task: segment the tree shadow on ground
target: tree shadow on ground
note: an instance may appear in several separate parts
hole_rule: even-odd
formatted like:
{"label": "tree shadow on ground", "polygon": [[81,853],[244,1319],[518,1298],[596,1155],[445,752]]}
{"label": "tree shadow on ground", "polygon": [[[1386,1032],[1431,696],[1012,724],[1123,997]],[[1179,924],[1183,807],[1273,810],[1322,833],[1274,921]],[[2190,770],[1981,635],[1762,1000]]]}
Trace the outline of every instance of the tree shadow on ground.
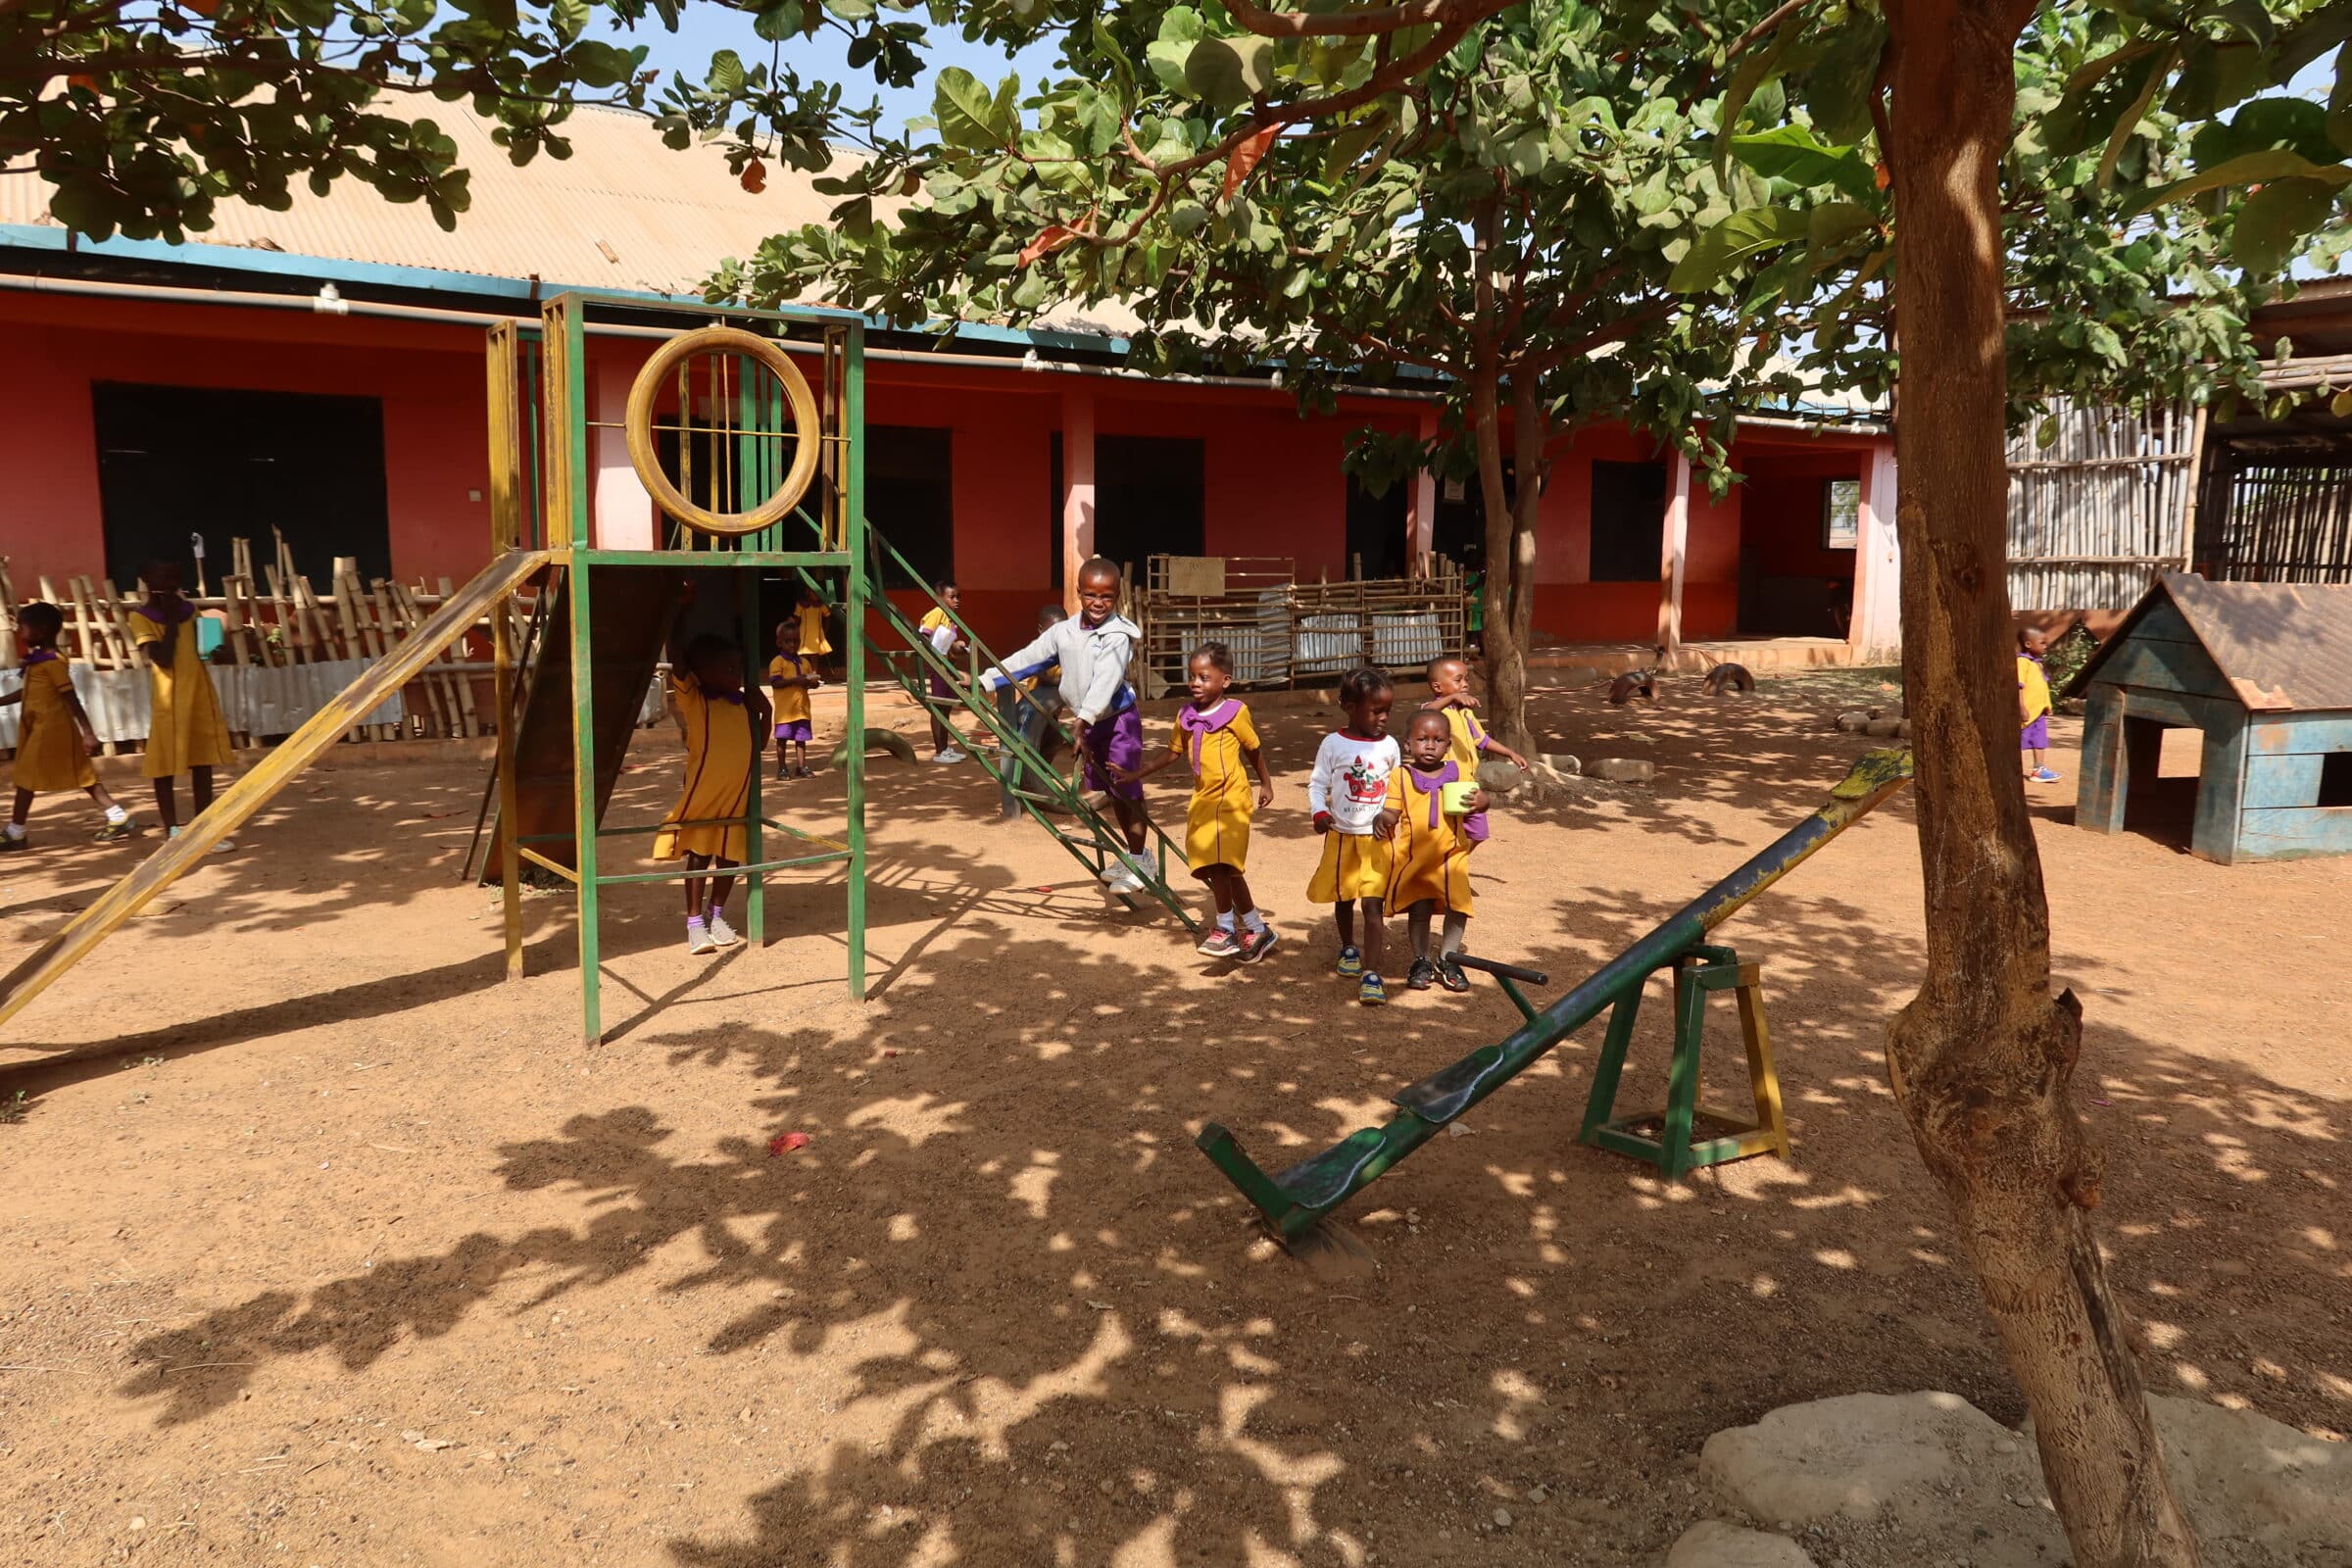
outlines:
{"label": "tree shadow on ground", "polygon": [[[1865,1390],[1950,1389],[2007,1420],[2021,1413],[1943,1206],[1918,1166],[1885,1085],[1880,1031],[1918,974],[1922,954],[1836,898],[1777,890],[1726,933],[1764,967],[1797,1157],[1717,1167],[1681,1186],[1571,1142],[1598,1035],[1592,1025],[1349,1205],[1345,1215],[1380,1262],[1375,1278],[1320,1289],[1259,1236],[1247,1203],[1185,1145],[1214,1115],[1274,1169],[1384,1115],[1387,1094],[1510,1030],[1517,1016],[1492,989],[1374,1010],[1345,1007],[1318,958],[1293,954],[1207,987],[1159,948],[1074,954],[1053,914],[1012,906],[973,913],[940,945],[986,955],[985,985],[897,989],[851,1027],[649,1028],[612,1048],[652,1075],[727,1074],[754,1084],[758,1132],[688,1148],[647,1102],[578,1112],[546,1136],[504,1145],[486,1174],[511,1194],[566,1199],[576,1220],[472,1234],[303,1290],[272,1290],[135,1344],[141,1369],[116,1392],[176,1424],[221,1412],[271,1362],[322,1352],[352,1374],[483,1313],[704,1317],[692,1382],[822,1409],[816,1429],[778,1446],[776,1481],[665,1542],[670,1560],[698,1568],[806,1561],[859,1568],[922,1561],[1451,1563],[1636,1561],[1697,1509],[1684,1466],[1702,1436],[1787,1401]],[[2348,1180],[2342,1105],[2113,1028],[2093,1005],[2079,1085],[2115,1158],[2101,1224],[2119,1288],[2151,1333],[2150,1385],[2246,1400],[2299,1426],[2343,1428],[2341,1238],[2326,1228]],[[1672,906],[1673,896],[1632,889],[1558,904],[1556,932],[1522,955],[1567,985]],[[1650,1006],[1628,1082],[1662,1080],[1664,1007]],[[2130,978],[2092,956],[2067,956],[2077,984]],[[808,1148],[771,1156],[764,1133],[807,1130]],[[1719,1018],[1712,1073],[1736,1058]],[[600,1292],[635,1278],[642,1307]]]}

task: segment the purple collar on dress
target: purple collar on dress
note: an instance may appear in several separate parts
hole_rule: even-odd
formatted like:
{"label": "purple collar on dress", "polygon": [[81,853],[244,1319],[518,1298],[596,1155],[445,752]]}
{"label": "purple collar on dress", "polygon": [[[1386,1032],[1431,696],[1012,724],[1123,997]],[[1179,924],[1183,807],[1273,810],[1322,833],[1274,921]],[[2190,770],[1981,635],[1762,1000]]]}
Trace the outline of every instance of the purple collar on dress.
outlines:
{"label": "purple collar on dress", "polygon": [[195,612],[192,605],[182,597],[174,596],[170,611],[165,614],[158,614],[152,600],[140,605],[134,612],[143,613],[160,624],[174,625],[184,622],[193,616]]}
{"label": "purple collar on dress", "polygon": [[25,653],[23,662],[27,667],[50,662],[59,660],[63,657],[54,648],[32,648]]}
{"label": "purple collar on dress", "polygon": [[1189,704],[1179,710],[1177,721],[1180,729],[1190,736],[1190,764],[1197,777],[1201,770],[1203,738],[1207,734],[1225,728],[1241,711],[1243,705],[1238,699],[1227,698],[1205,710],[1200,710]]}
{"label": "purple collar on dress", "polygon": [[1430,803],[1428,826],[1433,829],[1438,828],[1441,811],[1441,789],[1446,784],[1460,781],[1459,766],[1448,760],[1434,771],[1424,771],[1416,765],[1408,764],[1408,771],[1412,774],[1417,787],[1424,789]]}

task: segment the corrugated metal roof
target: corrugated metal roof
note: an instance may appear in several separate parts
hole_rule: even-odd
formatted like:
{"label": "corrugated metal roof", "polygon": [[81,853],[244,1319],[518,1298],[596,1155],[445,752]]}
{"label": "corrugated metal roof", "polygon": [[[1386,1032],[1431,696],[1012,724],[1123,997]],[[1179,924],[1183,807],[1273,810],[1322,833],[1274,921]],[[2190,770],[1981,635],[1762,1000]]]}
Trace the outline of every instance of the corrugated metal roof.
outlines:
{"label": "corrugated metal roof", "polygon": [[[522,279],[537,276],[558,284],[672,294],[699,294],[699,283],[726,257],[748,257],[767,235],[825,220],[835,199],[814,193],[806,173],[773,170],[760,195],[744,190],[715,148],[667,149],[646,120],[617,111],[581,107],[563,127],[575,148],[567,161],[541,156],[519,169],[490,139],[490,124],[462,105],[435,104],[429,114],[458,144],[473,199],[453,232],[440,229],[423,204],[391,205],[356,178],[339,180],[323,198],[298,184],[290,210],[273,212],[238,203],[220,203],[213,230],[189,236],[192,264],[210,247],[249,247],[306,256]],[[34,176],[0,177],[0,223],[50,224],[47,185]]]}
{"label": "corrugated metal roof", "polygon": [[2352,710],[2352,585],[2241,582],[2216,582],[2189,573],[2165,573],[2084,671],[2084,680],[2093,676],[2112,649],[2124,644],[2137,620],[2160,596],[2169,597],[2241,702],[2256,711]]}

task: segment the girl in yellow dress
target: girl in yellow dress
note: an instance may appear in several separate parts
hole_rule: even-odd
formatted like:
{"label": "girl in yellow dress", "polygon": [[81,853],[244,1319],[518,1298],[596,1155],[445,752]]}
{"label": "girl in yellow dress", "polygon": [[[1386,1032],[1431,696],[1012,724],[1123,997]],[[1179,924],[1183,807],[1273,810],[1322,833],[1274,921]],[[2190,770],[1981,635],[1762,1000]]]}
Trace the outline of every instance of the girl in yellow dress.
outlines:
{"label": "girl in yellow dress", "polygon": [[[1486,809],[1486,796],[1448,758],[1454,733],[1444,710],[1424,709],[1414,713],[1405,738],[1405,763],[1389,775],[1387,804],[1380,819],[1390,832],[1392,853],[1385,909],[1405,911],[1414,957],[1406,978],[1409,988],[1422,991],[1439,981],[1449,991],[1466,992],[1470,986],[1451,956],[1460,950],[1473,906],[1468,871],[1470,842],[1462,825],[1467,815]],[[1432,914],[1444,913],[1443,938],[1436,962],[1430,958]],[[1447,785],[1470,784],[1450,811],[1443,795]]]}
{"label": "girl in yellow dress", "polygon": [[1246,880],[1246,863],[1252,811],[1272,805],[1273,787],[1247,706],[1226,694],[1232,678],[1232,650],[1221,642],[1207,642],[1190,656],[1187,677],[1192,700],[1180,712],[1167,750],[1158,760],[1137,769],[1111,767],[1122,782],[1137,782],[1182,759],[1189,760],[1196,780],[1188,817],[1187,859],[1194,876],[1208,884],[1217,917],[1198,949],[1204,955],[1252,962],[1262,957],[1278,940],[1259,911]]}
{"label": "girl in yellow dress", "polygon": [[15,798],[11,819],[0,832],[0,851],[23,851],[28,847],[25,825],[34,794],[81,789],[105,810],[107,824],[94,835],[100,843],[129,837],[134,830],[125,812],[98,780],[88,756],[99,742],[71,683],[71,663],[54,647],[63,626],[62,612],[52,604],[36,601],[22,607],[17,616],[22,635],[23,683],[19,691],[0,697],[0,706],[23,703],[14,769]]}
{"label": "girl in yellow dress", "polygon": [[[688,952],[701,956],[739,944],[742,939],[723,918],[723,908],[746,852],[745,816],[751,784],[768,722],[768,708],[756,692],[746,691],[741,653],[726,639],[704,633],[670,654],[669,693],[684,725],[686,749],[684,790],[655,839],[653,855],[658,861],[685,858],[691,871],[712,868],[719,874],[685,878]],[[687,585],[686,602],[692,603],[692,585]]]}
{"label": "girl in yellow dress", "polygon": [[[1312,830],[1323,837],[1321,857],[1307,888],[1309,902],[1333,905],[1339,944],[1337,973],[1357,982],[1359,1004],[1384,1005],[1388,997],[1380,971],[1385,951],[1384,903],[1391,863],[1390,825],[1383,819],[1389,777],[1400,761],[1399,746],[1387,730],[1396,693],[1391,678],[1377,666],[1365,665],[1348,672],[1340,682],[1337,695],[1348,719],[1343,727],[1322,740],[1307,785]],[[1362,915],[1362,947],[1357,947],[1359,909]]]}
{"label": "girl in yellow dress", "polygon": [[[829,609],[814,586],[803,585],[795,612],[797,629],[797,653],[813,661],[833,652],[827,633]],[[779,646],[779,653],[788,652]]]}
{"label": "girl in yellow dress", "polygon": [[[1530,767],[1526,759],[1487,733],[1475,714],[1477,704],[1469,689],[1469,667],[1465,660],[1447,655],[1433,662],[1426,672],[1433,694],[1425,709],[1445,712],[1452,736],[1448,757],[1465,779],[1476,780],[1480,761],[1490,753],[1508,760],[1524,772]],[[1489,825],[1484,810],[1464,818],[1461,832],[1468,849],[1474,850],[1489,838]]]}
{"label": "girl in yellow dress", "polygon": [[[170,838],[179,833],[173,779],[182,771],[191,775],[194,811],[199,815],[210,807],[214,792],[213,769],[231,760],[228,736],[207,666],[197,648],[194,607],[179,595],[180,574],[176,563],[159,558],[149,561],[140,573],[150,596],[127,616],[131,637],[147,661],[152,713],[144,760],[143,774],[153,782],[158,812]],[[230,851],[234,843],[222,839],[216,850]]]}

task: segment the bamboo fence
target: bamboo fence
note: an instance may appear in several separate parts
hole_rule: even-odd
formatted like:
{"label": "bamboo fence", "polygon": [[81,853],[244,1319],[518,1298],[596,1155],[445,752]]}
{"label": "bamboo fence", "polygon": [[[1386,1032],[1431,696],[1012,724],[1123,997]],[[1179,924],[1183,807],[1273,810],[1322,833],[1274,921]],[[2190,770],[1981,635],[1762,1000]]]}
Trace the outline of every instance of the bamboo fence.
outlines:
{"label": "bamboo fence", "polygon": [[2218,580],[2352,584],[2352,460],[2323,457],[2304,462],[2253,461],[2217,476],[2208,501],[2219,501],[2221,515],[2208,523],[2200,549],[2202,567]]}
{"label": "bamboo fence", "polygon": [[2161,570],[2187,568],[2190,557],[2190,518],[2205,427],[2204,411],[2161,406],[2140,411],[2061,403],[2052,408],[2058,437],[2042,447],[2032,425],[2011,440],[2008,450],[2008,587],[2012,609],[2052,611],[2122,608],[2135,603]]}
{"label": "bamboo fence", "polygon": [[1457,564],[1434,554],[1418,563],[1416,575],[1399,578],[1300,582],[1292,559],[1150,557],[1142,589],[1131,597],[1131,613],[1140,626],[1137,686],[1149,698],[1183,690],[1189,654],[1205,641],[1221,641],[1233,649],[1236,686],[1261,688],[1331,679],[1367,662],[1393,671],[1417,671],[1434,658],[1466,651],[1468,604],[1463,576]]}
{"label": "bamboo fence", "polygon": [[[297,570],[281,536],[269,562],[256,573],[250,540],[233,539],[230,570],[219,579],[216,593],[186,596],[199,614],[219,618],[222,642],[214,662],[273,668],[355,661],[372,662],[383,658],[456,591],[450,577],[413,586],[388,578],[363,579],[355,559],[337,558],[324,597]],[[58,651],[99,672],[140,668],[141,660],[130,634],[129,615],[143,601],[143,594],[120,592],[113,581],[80,573],[65,580],[63,593],[55,580],[43,574],[26,597],[0,556],[0,668],[14,668],[19,662],[16,612],[28,596],[54,603],[65,615]],[[402,694],[402,722],[362,725],[351,738],[379,740],[475,737],[490,732],[486,700],[474,684],[489,665],[466,657],[475,638],[487,648],[490,626],[486,619],[473,635],[441,654]],[[514,618],[517,637],[527,609],[509,600],[492,611]],[[258,737],[231,734],[240,746]]]}

